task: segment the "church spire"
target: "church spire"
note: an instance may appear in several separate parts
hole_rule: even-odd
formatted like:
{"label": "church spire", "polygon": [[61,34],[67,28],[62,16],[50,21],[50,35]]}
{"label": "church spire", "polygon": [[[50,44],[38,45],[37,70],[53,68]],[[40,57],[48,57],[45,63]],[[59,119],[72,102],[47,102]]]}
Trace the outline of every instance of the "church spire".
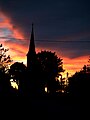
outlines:
{"label": "church spire", "polygon": [[35,49],[34,36],[34,32],[33,28],[33,24],[32,22],[32,27],[31,36],[29,48],[29,52],[34,52],[35,54]]}
{"label": "church spire", "polygon": [[36,53],[35,50],[34,35],[33,22],[32,24],[32,28],[30,41],[29,48],[29,50],[27,54],[27,67],[31,67],[30,66],[33,62],[35,58]]}

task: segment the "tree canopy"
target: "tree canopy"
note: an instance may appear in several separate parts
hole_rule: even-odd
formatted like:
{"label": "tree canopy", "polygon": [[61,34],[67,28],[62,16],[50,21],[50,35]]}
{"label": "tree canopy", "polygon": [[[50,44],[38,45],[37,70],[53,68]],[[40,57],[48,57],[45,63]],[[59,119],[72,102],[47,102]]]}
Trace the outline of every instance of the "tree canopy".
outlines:
{"label": "tree canopy", "polygon": [[42,52],[37,53],[37,59],[40,63],[43,71],[49,73],[50,76],[57,77],[59,73],[59,72],[63,72],[64,71],[63,68],[63,64],[62,60],[64,60],[58,57],[57,56],[55,52],[47,51],[40,51]]}
{"label": "tree canopy", "polygon": [[8,69],[10,64],[11,64],[12,61],[10,55],[7,55],[7,51],[9,50],[7,47],[7,49],[2,46],[4,45],[0,44],[0,70],[4,70],[6,73]]}
{"label": "tree canopy", "polygon": [[0,95],[3,96],[11,96],[16,94],[14,94],[15,92],[11,85],[10,80],[9,69],[9,65],[10,65],[12,61],[10,55],[7,55],[7,51],[10,49],[5,49],[2,45],[1,43],[0,46]]}
{"label": "tree canopy", "polygon": [[41,67],[42,71],[42,77],[43,75],[42,79],[44,83],[45,82],[47,85],[49,89],[54,89],[55,81],[56,81],[56,77],[59,77],[57,76],[61,73],[59,72],[64,72],[63,68],[63,64],[62,60],[64,59],[59,58],[56,54],[55,52],[47,51],[42,51],[38,53],[37,54],[37,59]]}
{"label": "tree canopy", "polygon": [[76,72],[73,76],[68,79],[69,81],[68,91],[71,96],[75,96],[80,97],[82,96],[83,97],[87,96],[85,95],[89,96],[90,90],[89,85],[90,87],[90,73],[86,73],[86,70],[83,69],[82,71]]}
{"label": "tree canopy", "polygon": [[23,63],[17,62],[16,62],[10,66],[9,74],[12,76],[13,80],[17,81],[15,82],[20,82],[20,80],[21,80],[23,75],[24,75],[26,71],[26,67]]}

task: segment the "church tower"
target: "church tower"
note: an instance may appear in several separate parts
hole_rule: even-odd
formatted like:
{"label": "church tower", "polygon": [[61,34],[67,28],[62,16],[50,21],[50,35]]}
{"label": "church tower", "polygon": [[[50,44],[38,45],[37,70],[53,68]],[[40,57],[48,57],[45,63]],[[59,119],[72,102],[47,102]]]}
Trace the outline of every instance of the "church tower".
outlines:
{"label": "church tower", "polygon": [[27,68],[30,69],[33,64],[35,60],[36,55],[35,46],[34,40],[34,36],[33,23],[32,24],[32,28],[30,41],[29,48],[29,50],[27,54]]}

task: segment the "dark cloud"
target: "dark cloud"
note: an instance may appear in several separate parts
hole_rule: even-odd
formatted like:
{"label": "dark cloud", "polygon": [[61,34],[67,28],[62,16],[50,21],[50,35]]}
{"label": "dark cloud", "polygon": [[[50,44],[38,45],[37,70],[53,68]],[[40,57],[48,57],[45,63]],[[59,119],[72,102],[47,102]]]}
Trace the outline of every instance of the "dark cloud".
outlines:
{"label": "dark cloud", "polygon": [[[90,32],[90,9],[89,4],[90,4],[89,0],[59,0],[61,1],[55,0],[56,1],[47,0],[43,1],[39,0],[13,0],[0,0],[0,5],[1,11],[11,18],[11,23],[12,23],[14,28],[17,29],[17,28],[21,30],[24,34],[27,40],[28,38],[29,40],[31,28],[31,23],[34,22],[35,26],[35,39],[44,41],[42,40],[51,40],[56,41],[59,37],[63,37],[67,35],[70,36],[72,36],[72,34],[76,34],[80,33],[84,34],[88,32]],[[36,44],[38,47],[40,46],[49,48],[58,49],[58,51],[62,51],[64,55],[66,55],[70,57],[75,57],[90,53],[90,47],[89,49],[90,43],[85,43],[79,42],[73,43],[75,42],[69,43],[65,42],[61,43],[62,42],[57,43],[57,42],[52,43],[36,42]],[[82,36],[82,39],[77,37],[73,38],[72,41],[78,40],[78,41],[83,39],[85,41],[87,40],[87,35],[85,35],[84,38]],[[90,40],[90,36],[88,39],[89,40]]]}

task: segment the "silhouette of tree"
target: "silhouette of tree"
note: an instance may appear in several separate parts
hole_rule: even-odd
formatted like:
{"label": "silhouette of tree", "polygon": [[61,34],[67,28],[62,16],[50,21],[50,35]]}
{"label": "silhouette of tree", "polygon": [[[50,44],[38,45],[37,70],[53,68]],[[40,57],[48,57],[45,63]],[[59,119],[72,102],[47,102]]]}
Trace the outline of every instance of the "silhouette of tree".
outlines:
{"label": "silhouette of tree", "polygon": [[63,63],[61,58],[58,58],[56,54],[55,55],[55,51],[54,53],[50,51],[42,51],[38,53],[37,54],[37,59],[41,67],[42,75],[41,73],[42,80],[44,84],[44,87],[46,83],[47,86],[49,91],[51,92],[55,92],[56,90],[55,84],[56,78],[56,76],[57,78],[60,72],[64,72],[63,67]]}
{"label": "silhouette of tree", "polygon": [[27,76],[26,75],[26,67],[23,63],[17,62],[16,62],[10,66],[10,70],[9,71],[10,75],[14,82],[15,81],[18,85],[18,91],[21,93],[19,94],[24,94],[24,90],[26,86],[25,85],[25,81]]}
{"label": "silhouette of tree", "polygon": [[73,76],[69,78],[69,82],[68,91],[71,96],[78,97],[82,97],[89,96],[90,90],[89,86],[90,84],[90,73],[86,73],[86,67],[83,72],[83,70],[79,71],[81,72],[76,72]]}
{"label": "silhouette of tree", "polygon": [[8,72],[9,66],[10,65],[12,61],[10,55],[7,56],[6,54],[9,49],[4,48],[1,43],[0,48],[0,69],[5,70],[3,71]]}
{"label": "silhouette of tree", "polygon": [[1,43],[0,48],[0,96],[13,96],[15,92],[11,85],[10,80],[10,76],[8,70],[9,72],[9,65],[10,65],[12,61],[9,54],[7,57],[6,52],[10,49],[5,49],[2,45]]}
{"label": "silhouette of tree", "polygon": [[0,96],[16,96],[17,95],[17,91],[12,87],[10,82],[10,78],[9,74],[5,73],[4,71],[0,70]]}
{"label": "silhouette of tree", "polygon": [[86,64],[85,66],[84,64],[83,69],[82,71],[86,73],[87,69]]}

